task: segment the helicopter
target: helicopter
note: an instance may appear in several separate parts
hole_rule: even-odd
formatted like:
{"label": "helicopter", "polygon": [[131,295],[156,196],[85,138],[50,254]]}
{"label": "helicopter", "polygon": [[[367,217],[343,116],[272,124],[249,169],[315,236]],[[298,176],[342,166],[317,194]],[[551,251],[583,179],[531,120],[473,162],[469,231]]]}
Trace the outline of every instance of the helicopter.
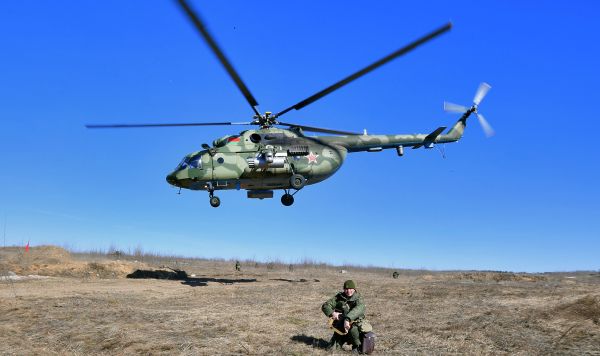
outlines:
{"label": "helicopter", "polygon": [[[294,195],[306,186],[316,184],[330,177],[340,169],[348,153],[361,152],[376,152],[394,148],[399,156],[403,156],[406,147],[431,149],[437,144],[456,142],[462,137],[468,117],[475,114],[488,137],[493,135],[493,129],[478,111],[479,105],[491,87],[486,83],[481,83],[470,107],[444,102],[445,111],[463,113],[457,121],[445,134],[446,126],[439,127],[427,134],[370,135],[366,131],[359,133],[283,122],[278,119],[290,110],[300,110],[345,85],[450,30],[453,24],[448,23],[305,99],[281,111],[260,113],[257,108],[258,103],[210,33],[199,16],[185,0],[176,0],[179,6],[218,59],[252,108],[254,114],[250,122],[219,122],[86,125],[87,128],[128,128],[251,125],[259,128],[245,130],[237,134],[224,136],[213,141],[212,146],[202,143],[202,150],[187,154],[166,178],[168,183],[180,189],[208,191],[210,206],[217,208],[222,203],[214,191],[235,189],[247,191],[247,198],[273,198],[274,190],[284,190],[280,201],[285,207],[294,204]],[[325,136],[306,136],[306,132],[329,134]]]}

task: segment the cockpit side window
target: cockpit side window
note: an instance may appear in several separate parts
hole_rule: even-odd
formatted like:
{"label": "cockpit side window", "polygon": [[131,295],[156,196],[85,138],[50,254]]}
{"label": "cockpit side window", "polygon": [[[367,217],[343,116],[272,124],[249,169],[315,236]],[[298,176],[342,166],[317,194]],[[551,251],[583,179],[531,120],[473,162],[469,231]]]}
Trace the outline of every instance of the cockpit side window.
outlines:
{"label": "cockpit side window", "polygon": [[198,169],[202,169],[202,156],[200,155],[196,155],[198,156],[192,157],[188,160],[189,167],[192,168]]}

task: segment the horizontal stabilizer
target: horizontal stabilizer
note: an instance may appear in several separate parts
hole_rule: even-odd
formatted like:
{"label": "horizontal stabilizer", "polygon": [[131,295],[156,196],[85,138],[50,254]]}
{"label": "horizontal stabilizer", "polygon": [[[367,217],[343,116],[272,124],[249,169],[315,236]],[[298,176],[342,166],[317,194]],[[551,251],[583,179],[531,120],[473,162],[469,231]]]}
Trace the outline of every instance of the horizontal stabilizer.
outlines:
{"label": "horizontal stabilizer", "polygon": [[443,126],[438,128],[434,131],[425,137],[424,141],[425,143],[434,142],[437,138],[447,127]]}
{"label": "horizontal stabilizer", "polygon": [[423,143],[415,144],[417,145],[412,146],[412,149],[417,149],[421,147],[426,146],[426,148],[432,148],[435,141],[438,137],[447,127],[443,126],[438,128],[429,134],[424,138]]}

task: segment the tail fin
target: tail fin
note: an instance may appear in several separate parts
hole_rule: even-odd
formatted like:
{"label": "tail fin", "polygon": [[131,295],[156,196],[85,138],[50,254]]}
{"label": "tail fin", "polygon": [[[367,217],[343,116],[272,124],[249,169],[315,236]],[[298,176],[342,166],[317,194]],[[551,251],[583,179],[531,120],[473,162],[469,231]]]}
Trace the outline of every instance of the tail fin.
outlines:
{"label": "tail fin", "polygon": [[443,135],[445,140],[446,139],[450,141],[458,141],[462,136],[464,132],[466,125],[466,121],[470,113],[471,112],[468,112],[463,115],[449,131],[447,134]]}

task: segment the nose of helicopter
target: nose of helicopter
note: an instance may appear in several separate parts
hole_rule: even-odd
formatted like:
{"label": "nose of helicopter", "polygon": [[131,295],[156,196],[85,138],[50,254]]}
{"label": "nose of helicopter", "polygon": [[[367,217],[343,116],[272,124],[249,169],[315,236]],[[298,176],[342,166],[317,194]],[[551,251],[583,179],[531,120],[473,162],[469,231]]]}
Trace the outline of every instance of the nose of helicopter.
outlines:
{"label": "nose of helicopter", "polygon": [[173,172],[166,176],[166,181],[170,184],[174,186],[179,186],[178,184],[178,180],[176,176],[176,172]]}

